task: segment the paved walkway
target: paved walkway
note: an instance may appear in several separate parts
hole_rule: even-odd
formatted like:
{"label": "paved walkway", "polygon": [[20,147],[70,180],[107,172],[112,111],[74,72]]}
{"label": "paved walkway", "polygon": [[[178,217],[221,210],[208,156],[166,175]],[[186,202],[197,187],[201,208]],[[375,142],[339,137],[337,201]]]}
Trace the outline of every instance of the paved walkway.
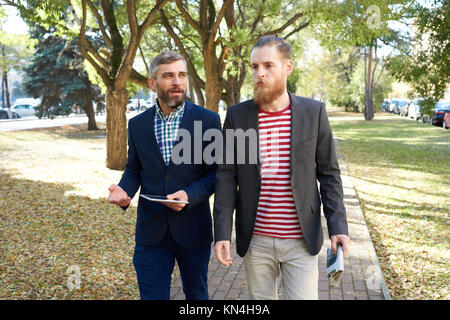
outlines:
{"label": "paved walkway", "polygon": [[[322,223],[325,242],[319,254],[319,300],[379,300],[390,299],[372,242],[355,192],[354,187],[337,140],[337,151],[344,190],[344,200],[347,212],[347,217],[351,241],[350,254],[345,260],[344,273],[340,286],[334,287],[330,286],[326,274],[326,252],[330,245],[325,218],[322,212]],[[209,296],[213,300],[244,300],[248,299],[245,271],[242,258],[236,254],[233,229],[232,250],[233,265],[226,267],[218,263],[212,251],[208,275]],[[176,267],[172,278],[171,299],[185,299],[178,270]],[[282,287],[279,291],[279,298],[282,299]]]}

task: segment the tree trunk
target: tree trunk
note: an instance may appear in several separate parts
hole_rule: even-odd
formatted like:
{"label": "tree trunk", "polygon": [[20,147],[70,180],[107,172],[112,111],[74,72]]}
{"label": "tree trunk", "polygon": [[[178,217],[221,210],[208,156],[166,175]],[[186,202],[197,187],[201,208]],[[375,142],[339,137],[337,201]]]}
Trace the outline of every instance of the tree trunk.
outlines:
{"label": "tree trunk", "polygon": [[205,86],[205,91],[206,103],[205,108],[206,108],[217,113],[220,100],[222,96],[222,87],[218,80],[219,75],[220,77],[218,67],[215,60],[215,51],[210,54],[211,49],[206,51],[203,55],[204,59],[205,79],[206,77]]}
{"label": "tree trunk", "polygon": [[90,100],[84,109],[88,118],[88,130],[98,130],[98,128],[96,124],[95,113],[92,101]]}
{"label": "tree trunk", "polygon": [[365,120],[372,120],[374,116],[373,113],[373,102],[372,95],[373,79],[374,81],[372,74],[372,46],[371,46],[367,49],[369,49],[368,57],[367,70],[365,70],[366,74],[365,76],[367,80],[365,82],[365,103],[364,114]]}
{"label": "tree trunk", "polygon": [[118,170],[124,170],[126,166],[127,156],[127,130],[126,107],[128,96],[126,89],[120,89],[108,88],[106,95],[106,110],[107,114],[106,119],[107,130],[106,134],[107,138],[106,145],[107,150],[106,163],[107,168]]}
{"label": "tree trunk", "polygon": [[366,92],[366,99],[365,103],[364,114],[365,120],[372,120],[374,116],[373,113],[373,104],[372,93],[370,89],[370,87]]}
{"label": "tree trunk", "polygon": [[194,93],[194,83],[191,76],[189,76],[189,99],[192,103],[196,104],[196,101]]}

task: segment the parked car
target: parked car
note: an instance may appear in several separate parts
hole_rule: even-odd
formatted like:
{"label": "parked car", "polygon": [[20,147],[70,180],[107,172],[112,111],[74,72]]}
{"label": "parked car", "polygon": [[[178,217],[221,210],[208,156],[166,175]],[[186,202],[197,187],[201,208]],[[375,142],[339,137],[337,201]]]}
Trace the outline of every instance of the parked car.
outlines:
{"label": "parked car", "polygon": [[400,110],[399,115],[402,116],[403,116],[407,117],[408,115],[409,106],[411,102],[407,100],[403,105]]}
{"label": "parked car", "polygon": [[381,105],[381,110],[387,112],[388,112],[389,105],[389,101],[388,100],[384,100]]}
{"label": "parked car", "polygon": [[387,106],[387,110],[385,111],[392,113],[394,112],[395,102],[396,104],[397,99],[392,99],[388,102],[390,103]]}
{"label": "parked car", "polygon": [[421,98],[417,98],[413,100],[412,100],[408,108],[408,117],[411,118],[412,118],[416,121],[422,118],[423,116],[423,110],[424,106],[420,103],[425,99]]}
{"label": "parked car", "polygon": [[446,111],[443,119],[443,128],[445,129],[449,129],[450,127],[450,111]]}
{"label": "parked car", "polygon": [[450,110],[450,102],[437,102],[433,111],[433,115],[429,118],[429,123],[433,125],[442,126],[445,113]]}
{"label": "parked car", "polygon": [[143,100],[141,103],[141,110],[144,111],[152,107],[155,103],[154,101],[148,100]]}
{"label": "parked car", "polygon": [[[0,109],[0,119],[9,119],[9,117],[8,110],[6,109]],[[15,112],[12,112],[12,119],[19,118],[21,117]]]}
{"label": "parked car", "polygon": [[403,99],[393,99],[391,100],[390,111],[393,112],[395,114],[400,114],[401,109],[407,102],[407,100]]}
{"label": "parked car", "polygon": [[12,106],[11,107],[11,111],[15,112],[16,113],[20,116],[22,117],[33,116],[35,115],[35,105],[33,104],[25,103],[21,103],[17,104],[17,103]]}

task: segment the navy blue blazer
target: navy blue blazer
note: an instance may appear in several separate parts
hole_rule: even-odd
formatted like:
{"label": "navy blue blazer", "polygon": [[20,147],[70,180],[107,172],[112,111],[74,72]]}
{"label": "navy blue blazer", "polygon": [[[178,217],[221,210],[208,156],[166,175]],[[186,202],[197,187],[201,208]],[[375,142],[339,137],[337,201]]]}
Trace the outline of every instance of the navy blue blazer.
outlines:
{"label": "navy blue blazer", "polygon": [[[135,240],[138,245],[150,246],[157,243],[162,239],[169,228],[176,243],[181,246],[188,247],[208,246],[212,241],[212,223],[209,199],[214,192],[215,171],[218,166],[214,163],[209,165],[205,163],[203,157],[200,164],[194,164],[194,146],[199,150],[200,144],[202,153],[206,146],[215,141],[202,141],[203,133],[208,129],[212,128],[221,129],[220,118],[218,114],[186,101],[184,112],[180,127],[189,131],[192,137],[191,150],[191,164],[184,163],[175,165],[171,160],[169,166],[165,164],[154,133],[154,126],[155,106],[130,119],[128,125],[128,158],[125,170],[118,185],[125,190],[129,197],[133,198],[139,188],[142,194],[165,195],[181,190],[187,192],[189,204],[178,212],[173,210],[163,204],[146,200],[140,197],[138,202]],[[194,136],[194,121],[201,121],[202,132],[200,138],[198,131]],[[175,141],[174,147],[183,140]],[[122,207],[125,211],[128,207]]]}

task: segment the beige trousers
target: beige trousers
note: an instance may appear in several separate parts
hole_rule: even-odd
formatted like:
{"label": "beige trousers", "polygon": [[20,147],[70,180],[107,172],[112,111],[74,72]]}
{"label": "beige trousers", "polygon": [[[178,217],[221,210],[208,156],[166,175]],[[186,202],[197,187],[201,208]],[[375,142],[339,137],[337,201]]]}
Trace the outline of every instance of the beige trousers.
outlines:
{"label": "beige trousers", "polygon": [[283,239],[253,234],[249,248],[244,258],[244,263],[246,272],[249,295],[250,300],[278,300],[277,283],[281,274],[282,293],[283,299],[290,300],[318,300],[318,279],[319,275],[318,264],[318,255],[312,256],[309,251],[304,240],[300,239]]}

